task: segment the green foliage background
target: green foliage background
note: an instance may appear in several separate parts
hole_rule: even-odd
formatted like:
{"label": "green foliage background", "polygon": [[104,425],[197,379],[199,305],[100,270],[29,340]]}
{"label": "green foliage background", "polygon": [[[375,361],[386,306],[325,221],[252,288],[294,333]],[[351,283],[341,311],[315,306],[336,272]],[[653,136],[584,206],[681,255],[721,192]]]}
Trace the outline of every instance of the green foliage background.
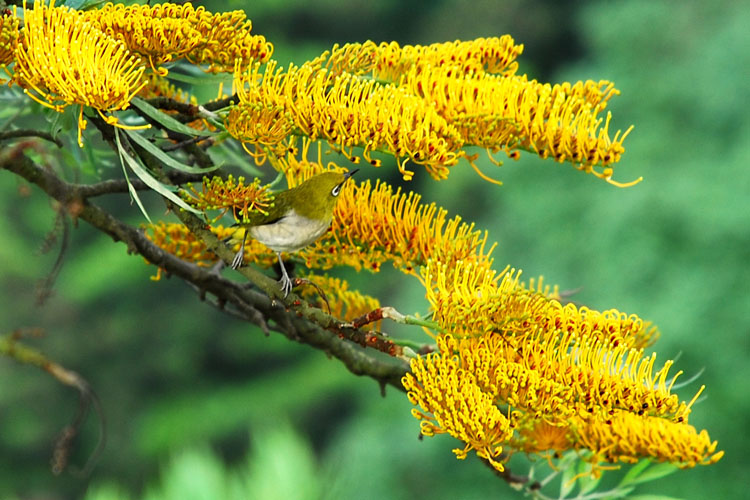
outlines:
{"label": "green foliage background", "polygon": [[[655,347],[662,360],[679,357],[677,367],[689,376],[703,370],[701,377],[681,394],[687,398],[704,382],[708,387],[690,420],[695,427],[707,428],[727,454],[717,465],[677,473],[646,487],[644,491],[686,498],[741,498],[745,492],[750,401],[745,395],[750,377],[750,291],[750,168],[749,10],[730,0],[706,3],[655,1],[563,2],[361,2],[264,0],[231,8],[245,8],[256,29],[275,44],[277,60],[301,62],[338,42],[393,39],[403,43],[427,43],[509,33],[526,46],[521,71],[545,81],[610,78],[623,93],[612,104],[615,129],[636,124],[614,178],[625,182],[643,174],[644,182],[624,191],[562,165],[525,156],[498,169],[486,164],[483,169],[506,184],[499,188],[482,182],[467,165],[456,168],[447,182],[436,183],[419,171],[413,189],[487,230],[498,243],[496,266],[512,265],[566,289],[582,288],[575,300],[602,309],[613,307],[656,321],[664,334]],[[42,307],[34,307],[35,287],[52,266],[56,255],[37,252],[52,223],[49,202],[35,189],[26,197],[23,184],[8,173],[0,173],[0,328],[43,327],[47,336],[28,341],[89,380],[102,400],[109,430],[106,451],[91,477],[52,476],[48,467],[54,437],[74,414],[78,396],[40,371],[0,358],[0,498],[267,498],[478,498],[514,494],[479,463],[457,462],[449,451],[456,443],[445,437],[421,441],[406,398],[392,390],[382,399],[374,381],[354,377],[324,355],[276,336],[266,337],[197,300],[194,292],[176,281],[149,282],[154,270],[84,224],[75,229],[54,296]],[[353,282],[406,312],[425,309],[423,293],[416,282],[401,288],[401,276],[387,270],[377,276],[350,276]],[[90,418],[72,461],[81,464],[96,441],[96,422]],[[124,196],[110,205],[134,224],[141,223],[138,211]],[[391,167],[363,172],[399,183]]]}

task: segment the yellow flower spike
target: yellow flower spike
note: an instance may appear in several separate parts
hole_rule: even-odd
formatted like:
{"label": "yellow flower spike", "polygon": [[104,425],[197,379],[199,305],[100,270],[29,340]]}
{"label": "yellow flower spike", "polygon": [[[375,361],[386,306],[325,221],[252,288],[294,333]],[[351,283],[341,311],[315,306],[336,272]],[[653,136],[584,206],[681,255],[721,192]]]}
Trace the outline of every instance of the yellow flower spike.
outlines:
{"label": "yellow flower spike", "polygon": [[188,185],[188,192],[183,193],[183,199],[191,205],[200,210],[222,210],[220,217],[230,209],[237,222],[247,221],[251,213],[256,212],[267,214],[266,210],[273,204],[273,196],[266,186],[260,186],[260,178],[246,185],[244,177],[235,178],[230,174],[226,179],[217,176],[211,178],[205,177],[201,186],[200,191],[191,184]]}
{"label": "yellow flower spike", "polygon": [[195,8],[189,3],[179,5],[170,3],[150,5],[124,5],[108,3],[101,8],[88,11],[81,15],[112,37],[122,40],[130,50],[147,59],[153,69],[165,77],[167,69],[159,66],[183,57],[195,64],[208,64],[207,72],[232,72],[237,64],[244,68],[255,61],[265,62],[269,60],[273,51],[272,45],[262,36],[251,34],[252,25],[242,10],[213,14],[201,7]]}
{"label": "yellow flower spike", "polygon": [[[0,66],[4,67],[15,60],[15,52],[19,37],[19,20],[15,13],[15,6],[13,13],[7,13],[0,16]],[[0,79],[0,83],[4,82]]]}
{"label": "yellow flower spike", "polygon": [[[234,85],[242,105],[258,105],[280,107],[292,118],[294,126],[300,133],[313,139],[324,139],[353,160],[352,147],[361,147],[368,152],[379,150],[392,154],[398,159],[399,167],[405,177],[411,176],[404,166],[407,160],[424,166],[435,179],[446,178],[449,167],[456,164],[461,156],[462,141],[455,129],[420,99],[393,85],[382,85],[373,80],[360,79],[350,74],[333,75],[311,63],[298,67],[291,65],[285,71],[271,62],[262,73],[257,63],[249,71],[235,73]],[[233,128],[239,131],[251,125],[238,123]]]}
{"label": "yellow flower spike", "polygon": [[478,456],[486,459],[499,471],[503,470],[502,460],[496,460],[502,456],[502,444],[509,440],[513,432],[509,421],[495,405],[491,397],[479,388],[472,373],[459,367],[455,358],[441,357],[435,354],[411,360],[411,372],[401,379],[411,401],[423,410],[412,413],[419,419],[423,420],[420,426],[423,435],[430,436],[439,433],[446,433],[466,443],[466,447],[453,450],[458,459],[464,459],[470,450],[475,450]]}
{"label": "yellow flower spike", "polygon": [[595,172],[593,166],[606,167],[617,162],[624,151],[622,144],[631,129],[622,134],[619,130],[611,140],[609,134],[610,113],[605,121],[597,116],[605,107],[609,99],[618,93],[609,81],[568,83],[554,86],[529,80],[524,76],[508,75],[466,74],[446,65],[426,68],[414,67],[404,77],[402,85],[434,107],[447,122],[458,130],[466,145],[474,145],[486,148],[490,152],[502,149],[512,157],[520,149],[534,152],[543,158],[552,157],[558,162],[569,161],[577,168],[611,181],[612,169],[604,173]]}
{"label": "yellow flower spike", "polygon": [[[528,452],[561,451],[573,448],[591,450],[595,461],[633,461],[645,457],[674,462],[684,467],[712,463],[721,458],[721,452],[715,453],[716,443],[711,443],[705,431],[699,434],[685,422],[693,401],[686,404],[664,390],[665,374],[671,362],[653,375],[654,356],[643,358],[641,351],[608,346],[592,339],[576,339],[575,335],[549,331],[525,336],[523,340],[494,333],[475,338],[458,338],[441,334],[437,339],[438,352],[412,360],[412,373],[402,380],[409,392],[409,400],[421,409],[412,413],[422,421],[421,427],[425,436],[447,432],[468,444],[465,450],[456,452],[461,457],[470,449],[477,449],[477,434],[468,434],[465,429],[484,429],[481,417],[464,413],[457,414],[456,408],[464,408],[460,402],[471,400],[466,406],[491,411],[486,404],[475,404],[477,398],[491,400],[493,405],[506,404],[515,408],[512,425],[518,432],[505,438],[510,449]],[[469,384],[463,384],[462,374],[470,374]]]}
{"label": "yellow flower spike", "polygon": [[[21,86],[29,97],[46,106],[59,111],[71,104],[93,107],[101,112],[122,110],[128,107],[131,99],[145,83],[142,79],[144,70],[139,59],[131,54],[122,43],[112,39],[83,19],[77,12],[65,7],[54,7],[54,0],[48,7],[38,1],[30,11],[24,1],[24,15],[25,25],[15,53],[14,82]],[[87,126],[81,110],[79,114],[79,146],[81,131]],[[115,120],[110,119],[117,127],[122,125]]]}
{"label": "yellow flower spike", "polygon": [[272,104],[254,103],[247,103],[232,107],[225,120],[225,125],[229,133],[238,140],[244,143],[266,146],[275,146],[281,143],[291,134],[294,124],[290,116],[283,107]]}
{"label": "yellow flower spike", "polygon": [[557,422],[553,423],[543,418],[537,418],[524,412],[519,420],[517,438],[513,440],[511,444],[514,448],[527,453],[551,452],[563,452],[573,448],[573,437],[568,424],[564,422]]}
{"label": "yellow flower spike", "polygon": [[597,418],[575,421],[572,427],[574,431],[576,448],[585,448],[593,451],[596,459],[614,463],[619,461],[633,463],[644,456],[660,462],[671,462],[682,468],[713,464],[722,458],[724,451],[716,451],[718,442],[710,440],[708,433],[704,430],[699,432],[693,427],[685,423],[676,423],[666,419],[650,416],[643,416],[623,411],[617,411],[605,420]]}
{"label": "yellow flower spike", "polygon": [[491,261],[490,255],[494,246],[486,250],[487,233],[475,230],[473,225],[462,223],[459,217],[448,219],[447,212],[433,204],[427,205],[420,203],[420,195],[413,193],[403,193],[378,180],[374,186],[368,181],[357,185],[352,185],[341,192],[334,214],[332,230],[320,240],[300,252],[309,267],[328,269],[334,266],[345,265],[377,271],[383,263],[390,260],[395,267],[408,274],[416,275],[416,270],[430,258],[447,262],[455,262],[462,259],[484,262]]}
{"label": "yellow flower spike", "polygon": [[[657,337],[658,333],[652,325],[635,315],[627,315],[616,310],[598,311],[570,303],[565,305],[542,294],[524,288],[519,282],[519,274],[508,270],[498,273],[490,268],[488,262],[456,261],[453,265],[446,259],[441,260],[436,258],[428,262],[422,273],[424,283],[431,283],[427,288],[427,298],[434,313],[434,318],[445,330],[459,335],[476,336],[488,331],[501,330],[520,334],[538,329],[573,332],[581,336],[592,336],[611,343],[638,347],[647,345]],[[461,279],[461,285],[457,287],[457,278]]]}
{"label": "yellow flower spike", "polygon": [[[508,34],[501,37],[479,38],[474,40],[439,43],[424,46],[420,45],[406,45],[402,47],[395,42],[380,44],[376,50],[373,74],[376,78],[396,82],[413,68],[431,67],[452,67],[455,71],[467,74],[498,73],[508,75],[514,74],[518,66],[515,60],[523,51],[523,45],[516,45]],[[365,45],[364,50],[371,49]]]}

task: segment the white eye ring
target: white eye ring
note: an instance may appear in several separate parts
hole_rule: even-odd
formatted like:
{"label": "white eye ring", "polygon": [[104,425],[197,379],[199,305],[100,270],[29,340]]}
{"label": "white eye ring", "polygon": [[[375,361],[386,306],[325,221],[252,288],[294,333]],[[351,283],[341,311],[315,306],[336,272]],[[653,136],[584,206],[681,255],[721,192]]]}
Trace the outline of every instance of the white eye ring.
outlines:
{"label": "white eye ring", "polygon": [[339,195],[341,190],[341,186],[340,184],[335,186],[334,187],[331,192],[331,194],[335,197]]}

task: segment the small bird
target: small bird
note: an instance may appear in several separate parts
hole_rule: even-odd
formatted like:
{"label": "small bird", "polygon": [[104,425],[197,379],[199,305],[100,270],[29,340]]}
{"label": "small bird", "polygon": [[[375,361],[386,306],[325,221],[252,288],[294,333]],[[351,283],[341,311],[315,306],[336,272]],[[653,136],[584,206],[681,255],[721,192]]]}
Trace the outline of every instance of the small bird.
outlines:
{"label": "small bird", "polygon": [[233,259],[231,267],[237,269],[242,266],[245,242],[248,234],[252,237],[274,251],[277,255],[282,275],[280,282],[285,298],[293,288],[292,282],[288,275],[281,258],[281,252],[295,252],[313,243],[328,230],[333,218],[333,210],[343,185],[358,169],[346,173],[328,172],[317,174],[294,188],[275,194],[273,204],[266,214],[256,212],[250,214],[250,220],[237,224],[247,229],[244,233],[241,247]]}

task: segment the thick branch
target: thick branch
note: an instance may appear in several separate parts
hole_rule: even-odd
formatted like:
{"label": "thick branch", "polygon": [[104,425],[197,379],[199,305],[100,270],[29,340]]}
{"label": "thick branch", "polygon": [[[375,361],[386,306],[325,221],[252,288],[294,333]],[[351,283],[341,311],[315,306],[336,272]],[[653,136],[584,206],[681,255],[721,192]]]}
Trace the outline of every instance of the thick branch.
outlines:
{"label": "thick branch", "polygon": [[[37,185],[51,197],[61,202],[73,216],[82,219],[114,239],[126,243],[129,252],[139,254],[151,263],[217,297],[217,304],[231,304],[248,321],[277,331],[292,339],[300,341],[324,350],[343,362],[349,370],[358,375],[365,375],[402,390],[400,379],[409,367],[404,361],[395,359],[384,360],[372,351],[365,351],[309,320],[301,316],[326,315],[321,310],[309,311],[307,306],[291,311],[266,295],[249,289],[222,276],[180,259],[156,246],[139,230],[122,222],[81,196],[81,187],[64,181],[51,171],[35,164],[18,149],[0,157],[0,167],[16,174]],[[268,286],[276,286],[275,281],[248,267],[242,274],[256,272],[253,281],[266,279]],[[217,240],[215,246],[219,256],[231,260],[231,256],[222,254],[232,252]],[[201,223],[197,217],[191,217],[190,223]],[[213,236],[203,225],[202,229]]]}

